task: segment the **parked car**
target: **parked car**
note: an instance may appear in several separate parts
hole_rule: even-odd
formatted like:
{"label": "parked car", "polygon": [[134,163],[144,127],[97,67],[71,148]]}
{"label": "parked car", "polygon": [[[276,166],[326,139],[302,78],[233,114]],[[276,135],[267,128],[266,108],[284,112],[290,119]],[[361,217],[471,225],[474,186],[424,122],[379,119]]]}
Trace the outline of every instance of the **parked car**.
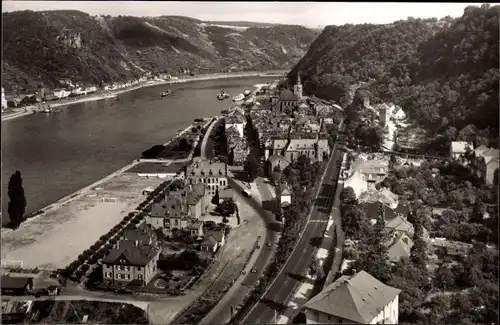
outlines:
{"label": "parked car", "polygon": [[257,271],[257,269],[256,268],[252,268],[251,271],[251,273],[256,273]]}
{"label": "parked car", "polygon": [[267,247],[272,247],[272,246],[271,242],[269,242],[265,245],[267,245]]}

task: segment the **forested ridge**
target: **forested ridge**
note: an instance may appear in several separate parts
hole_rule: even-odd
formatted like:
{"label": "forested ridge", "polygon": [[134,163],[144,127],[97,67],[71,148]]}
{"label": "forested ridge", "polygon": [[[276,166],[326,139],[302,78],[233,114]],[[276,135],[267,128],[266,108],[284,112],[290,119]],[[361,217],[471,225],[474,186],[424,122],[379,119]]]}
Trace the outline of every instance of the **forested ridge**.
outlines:
{"label": "forested ridge", "polygon": [[499,40],[499,7],[486,4],[481,6],[470,6],[465,9],[462,17],[455,19],[448,17],[440,19],[409,19],[384,25],[365,24],[359,25],[328,26],[311,46],[307,54],[292,70],[289,75],[291,81],[295,80],[296,74],[300,69],[306,92],[344,104],[350,103],[349,87],[360,82],[366,82],[373,102],[393,102],[401,106],[409,116],[434,133],[456,134],[460,131],[477,133],[486,138],[498,138]]}
{"label": "forested ridge", "polygon": [[287,69],[293,66],[305,53],[319,32],[308,28],[296,25],[249,24],[242,27],[243,22],[227,22],[223,25],[180,16],[141,17],[123,16],[113,17],[108,15],[92,16],[84,12],[71,10],[41,11],[25,11],[2,13],[2,43],[3,47],[2,68],[3,85],[9,93],[13,89],[34,88],[42,82],[49,87],[57,86],[59,79],[69,79],[75,82],[92,83],[124,81],[142,76],[146,72],[163,72],[174,74],[188,69],[196,74],[229,71],[245,71]]}

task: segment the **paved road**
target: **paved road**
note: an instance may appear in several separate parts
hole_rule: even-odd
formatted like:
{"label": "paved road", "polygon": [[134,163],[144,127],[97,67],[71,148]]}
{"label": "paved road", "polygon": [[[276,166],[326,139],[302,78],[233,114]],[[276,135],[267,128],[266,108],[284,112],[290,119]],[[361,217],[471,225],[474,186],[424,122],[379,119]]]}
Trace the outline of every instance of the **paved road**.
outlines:
{"label": "paved road", "polygon": [[[230,306],[236,307],[243,302],[248,293],[250,292],[261,276],[266,266],[270,261],[274,253],[277,240],[277,233],[266,227],[266,231],[262,236],[260,248],[255,252],[257,255],[253,255],[246,268],[247,274],[239,277],[224,297],[209,314],[207,314],[200,324],[223,323],[230,321],[231,316]],[[265,224],[268,225],[275,222],[275,218],[273,214],[263,208],[261,203],[252,197],[242,197],[243,203],[249,206],[263,219]],[[200,150],[201,157],[208,158],[213,158],[212,140],[210,136],[212,129],[220,123],[219,119],[210,126],[205,134]],[[271,200],[272,196],[268,188],[261,178],[256,181],[260,189],[263,200]],[[242,192],[245,188],[228,176],[228,184],[236,191]],[[253,267],[258,271],[254,273],[249,272]],[[272,243],[271,248],[264,245],[268,242]]]}
{"label": "paved road", "polygon": [[298,244],[284,268],[265,295],[246,316],[242,323],[252,323],[256,324],[269,323],[273,322],[275,316],[286,310],[286,303],[294,292],[306,274],[307,270],[315,252],[315,248],[310,243],[311,239],[317,237],[322,238],[326,227],[328,218],[333,206],[338,174],[341,164],[343,153],[334,149],[334,154],[327,168],[320,192],[313,207],[310,220],[306,226],[303,236],[299,240]]}
{"label": "paved road", "polygon": [[[245,269],[247,273],[239,277],[224,297],[210,313],[206,315],[200,324],[223,324],[229,322],[232,317],[231,312],[231,306],[234,308],[243,303],[246,297],[252,290],[262,275],[265,268],[270,261],[275,251],[277,240],[277,233],[267,228],[266,232],[260,242],[260,248],[252,258]],[[275,222],[275,218],[273,214],[263,208],[255,199],[243,197],[243,202],[256,210],[258,214],[262,217],[267,225]],[[270,200],[273,198],[268,187],[260,177],[256,181],[259,188],[263,201]],[[243,187],[232,179],[229,179],[228,181],[235,191],[243,191]],[[255,273],[249,272],[253,268],[257,269]],[[266,245],[267,242],[271,243],[271,248]]]}
{"label": "paved road", "polygon": [[215,121],[211,122],[211,124],[207,129],[203,138],[202,141],[200,148],[200,153],[201,157],[206,158],[210,158],[212,155],[212,151],[213,151],[211,146],[207,146],[207,143],[210,138],[210,136],[214,127],[218,124],[219,120],[218,117]]}

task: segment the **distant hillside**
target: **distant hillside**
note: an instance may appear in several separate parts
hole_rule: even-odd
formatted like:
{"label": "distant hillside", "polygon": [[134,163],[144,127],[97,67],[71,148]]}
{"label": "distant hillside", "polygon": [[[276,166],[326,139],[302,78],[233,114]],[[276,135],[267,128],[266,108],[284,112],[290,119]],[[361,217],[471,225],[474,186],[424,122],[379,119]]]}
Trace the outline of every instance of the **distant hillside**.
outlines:
{"label": "distant hillside", "polygon": [[[189,17],[171,16],[144,18],[125,16],[92,16],[80,11],[19,11],[2,14],[3,28],[3,53],[2,70],[3,84],[6,89],[33,87],[42,82],[48,86],[55,86],[60,79],[96,83],[123,80],[138,76],[147,71],[175,73],[183,69],[189,69],[196,73],[219,72],[231,69],[238,71],[278,69],[290,69],[305,53],[319,32],[300,26],[280,25],[274,26],[258,23],[236,22],[204,22]],[[227,24],[240,25],[251,24],[250,28],[232,27]]]}
{"label": "distant hillside", "polygon": [[359,25],[327,26],[311,46],[307,54],[292,70],[289,76],[293,81],[299,69],[305,82],[305,91],[341,102],[348,102],[348,86],[366,80],[374,101],[384,100],[398,103],[415,119],[434,132],[443,132],[447,130],[452,134],[470,124],[474,124],[476,128],[485,130],[484,136],[498,136],[499,78],[499,6],[483,5],[479,7],[470,6],[466,8],[461,18],[427,19],[412,19],[384,25],[363,24]]}
{"label": "distant hillside", "polygon": [[265,28],[270,27],[281,26],[281,24],[266,23],[260,22],[237,21],[236,21],[205,21],[205,23],[213,25],[225,25],[239,27],[246,27]]}

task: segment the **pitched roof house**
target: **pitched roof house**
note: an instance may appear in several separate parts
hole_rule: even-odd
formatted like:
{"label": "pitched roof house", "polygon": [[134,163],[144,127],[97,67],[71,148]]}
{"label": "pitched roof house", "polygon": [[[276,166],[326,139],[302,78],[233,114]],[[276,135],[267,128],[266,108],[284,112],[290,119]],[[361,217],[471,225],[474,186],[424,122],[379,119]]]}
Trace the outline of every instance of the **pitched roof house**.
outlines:
{"label": "pitched roof house", "polygon": [[373,189],[365,192],[360,195],[358,199],[358,203],[366,203],[379,202],[383,204],[391,209],[396,209],[399,203],[399,196],[393,193],[387,188],[384,187],[379,190],[375,190]]}
{"label": "pitched roof house", "polygon": [[389,239],[388,248],[388,256],[390,262],[396,262],[403,258],[409,258],[411,250],[413,243],[412,239],[405,234],[404,233],[400,234],[394,233],[392,237]]}
{"label": "pitched roof house", "polygon": [[[406,216],[401,215],[397,215],[397,216],[391,219],[386,221],[386,224],[384,228],[389,231],[393,231],[395,233],[401,234],[405,234],[409,237],[412,238],[414,233],[414,228],[413,224],[408,221],[406,217]],[[424,239],[429,237],[429,233],[427,229],[423,226],[423,235]]]}
{"label": "pitched roof house", "polygon": [[499,168],[499,149],[492,149],[483,145],[473,150],[476,156],[476,160],[480,162],[481,171],[482,175],[477,176],[484,176],[484,179],[487,184],[493,184],[494,180],[495,171]]}
{"label": "pitched roof house", "polygon": [[106,280],[122,282],[130,282],[136,280],[144,285],[147,284],[156,273],[156,266],[161,250],[154,245],[145,244],[137,240],[132,240],[126,239],[118,242],[115,247],[110,252],[102,261],[103,267],[103,278]]}
{"label": "pitched roof house", "polygon": [[468,149],[472,150],[474,149],[473,144],[472,142],[458,141],[453,141],[451,142],[450,151],[450,156],[455,159],[457,159],[462,155],[466,153]]}
{"label": "pitched roof house", "polygon": [[205,232],[205,236],[203,241],[200,245],[200,248],[205,251],[215,252],[220,247],[224,246],[225,242],[225,237],[224,230],[206,230]]}
{"label": "pitched roof house", "polygon": [[194,158],[191,163],[186,169],[186,179],[189,184],[194,184],[201,183],[206,184],[209,195],[214,195],[217,189],[220,187],[222,188],[227,186],[227,163],[216,160],[210,159]]}
{"label": "pitched roof house", "polygon": [[15,277],[8,275],[2,275],[0,280],[1,290],[2,294],[13,294],[24,295],[29,293],[33,288],[33,277]]}
{"label": "pitched roof house", "polygon": [[401,290],[387,285],[375,278],[365,271],[361,271],[351,277],[344,275],[337,280],[311,299],[303,306],[307,319],[307,323],[346,323],[373,324],[381,322],[388,324],[398,324],[398,312],[399,294]]}
{"label": "pitched roof house", "polygon": [[368,183],[366,180],[366,176],[360,173],[356,172],[354,172],[344,183],[344,188],[349,187],[351,187],[356,195],[357,198],[359,198],[361,194],[367,191],[368,191]]}

